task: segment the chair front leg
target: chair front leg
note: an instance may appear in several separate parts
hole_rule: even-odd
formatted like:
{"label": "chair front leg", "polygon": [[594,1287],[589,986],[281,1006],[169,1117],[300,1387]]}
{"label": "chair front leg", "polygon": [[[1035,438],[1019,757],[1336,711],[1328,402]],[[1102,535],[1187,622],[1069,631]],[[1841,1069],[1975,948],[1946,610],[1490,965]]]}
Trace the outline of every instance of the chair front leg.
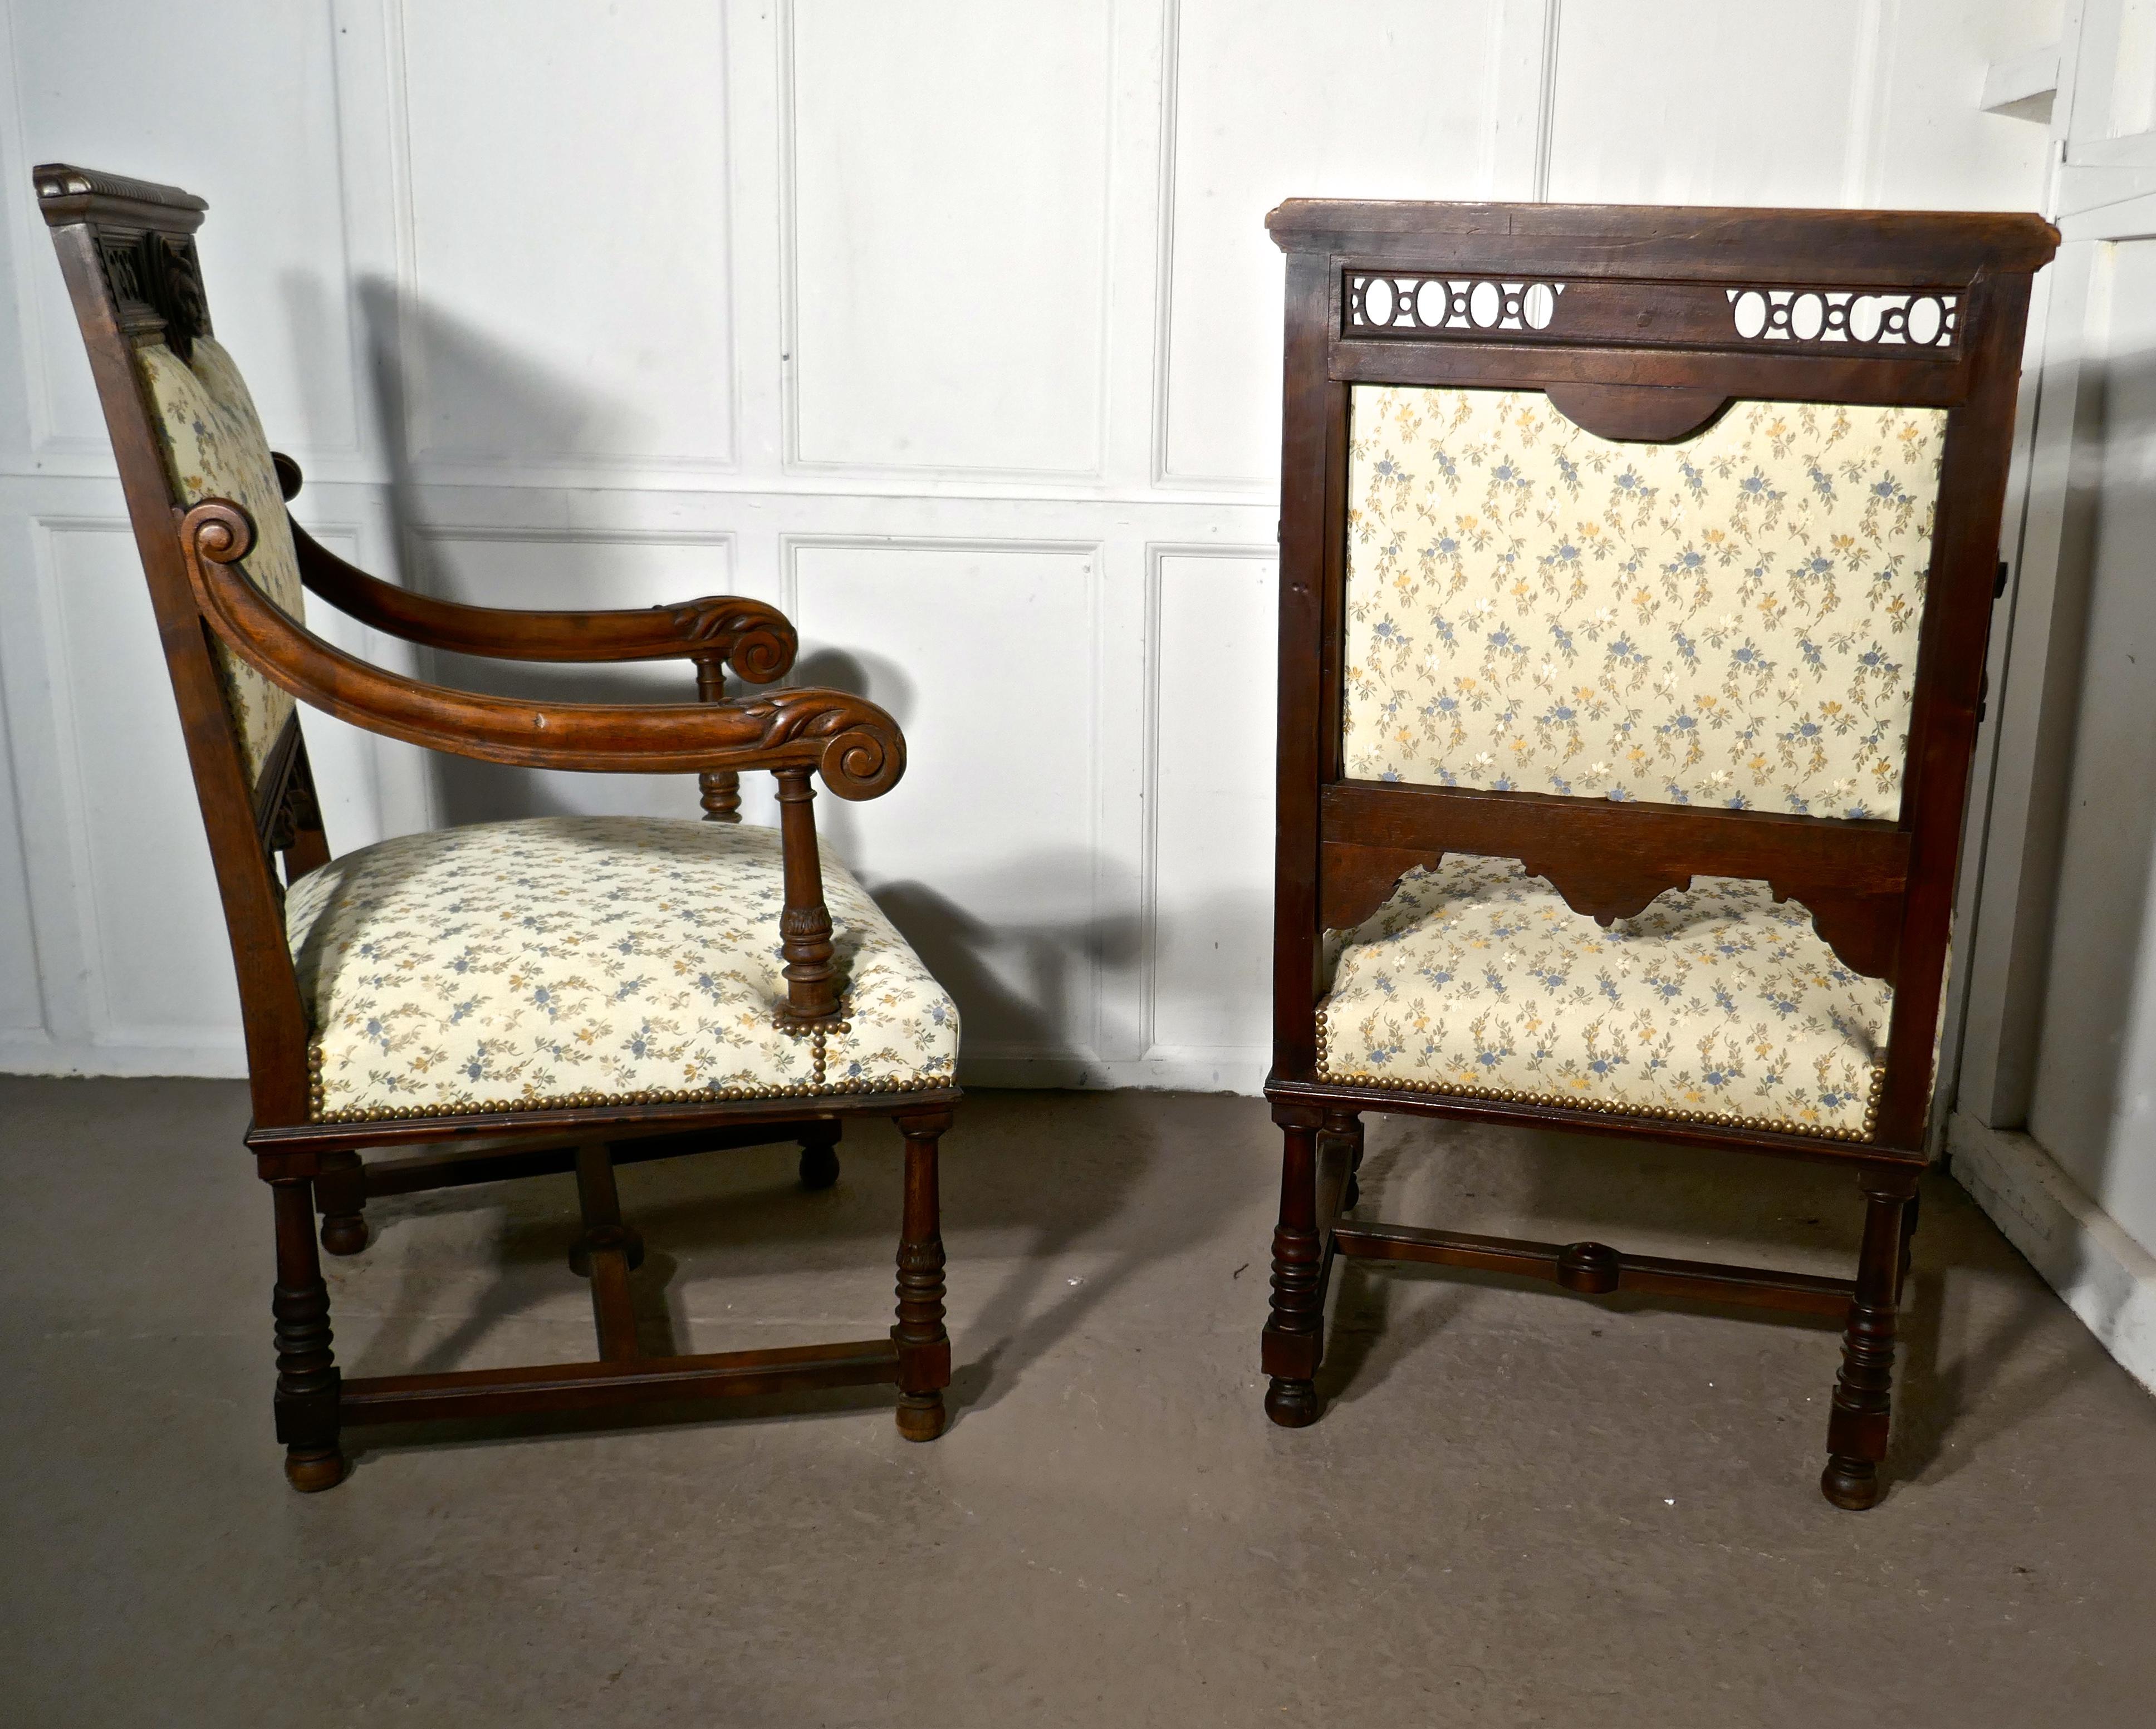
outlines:
{"label": "chair front leg", "polygon": [[946,1111],[896,1119],[906,1142],[902,1235],[897,1255],[896,1323],[892,1331],[898,1349],[897,1383],[901,1393],[896,1419],[902,1437],[925,1442],[941,1435],[947,1419],[942,1393],[951,1382],[950,1345],[945,1326],[945,1254],[940,1234],[938,1165],[940,1135],[950,1126],[951,1112]]}
{"label": "chair front leg", "polygon": [[1836,1506],[1852,1511],[1868,1509],[1881,1498],[1880,1465],[1886,1458],[1891,1424],[1892,1378],[1899,1298],[1909,1247],[1905,1216],[1914,1203],[1917,1179],[1912,1171],[1868,1171],[1864,1178],[1866,1212],[1856,1290],[1844,1337],[1843,1359],[1832,1400],[1828,1440],[1830,1458],[1821,1478],[1822,1494]]}
{"label": "chair front leg", "polygon": [[1317,1215],[1317,1140],[1325,1114],[1312,1106],[1276,1105],[1272,1114],[1284,1136],[1281,1193],[1278,1221],[1273,1243],[1270,1316],[1262,1337],[1261,1368],[1270,1378],[1264,1409],[1275,1424],[1289,1427],[1306,1426],[1317,1419],[1319,1407],[1314,1378],[1323,1352],[1322,1282],[1323,1259]]}
{"label": "chair front leg", "polygon": [[275,1404],[277,1438],[286,1445],[285,1472],[291,1486],[305,1493],[329,1489],[342,1480],[346,1467],[339,1446],[340,1373],[334,1362],[328,1295],[317,1255],[310,1182],[305,1178],[273,1179],[278,1274],[272,1300],[278,1374]]}

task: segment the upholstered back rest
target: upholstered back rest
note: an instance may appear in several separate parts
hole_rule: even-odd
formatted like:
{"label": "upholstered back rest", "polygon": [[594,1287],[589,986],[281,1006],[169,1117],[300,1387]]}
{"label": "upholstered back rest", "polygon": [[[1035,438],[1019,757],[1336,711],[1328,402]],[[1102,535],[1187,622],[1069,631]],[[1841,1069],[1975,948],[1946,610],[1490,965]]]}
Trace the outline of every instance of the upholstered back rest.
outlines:
{"label": "upholstered back rest", "polygon": [[1928,1114],[1964,797],[1974,755],[2030,278],[2056,246],[2056,231],[2027,216],[1296,201],[1267,219],[1288,260],[1282,490],[1274,1091],[1319,1085],[1316,1003],[1326,988],[1324,934],[1361,926],[1409,872],[1457,854],[1515,861],[1604,926],[1701,877],[1746,879],[1800,905],[1844,967],[1892,987],[1887,1059],[1871,1145],[1920,1152]]}
{"label": "upholstered back rest", "polygon": [[1703,430],[1668,444],[1621,443],[1585,431],[1537,392],[1357,384],[1351,391],[1342,757],[1348,777],[1861,818],[1898,816],[1946,418],[1937,408],[1737,401]]}
{"label": "upholstered back rest", "polygon": [[291,697],[233,654],[211,628],[196,598],[178,530],[184,511],[208,498],[238,504],[252,521],[255,538],[241,568],[269,598],[297,617],[301,583],[280,481],[249,391],[230,356],[213,336],[193,240],[206,208],[202,200],[178,189],[63,165],[44,165],[33,175],[97,386],[167,661],[234,949],[258,1125],[306,1121],[305,1021],[285,937],[281,882],[271,854],[281,852],[286,862],[324,853],[311,781]]}
{"label": "upholstered back rest", "polygon": [[[185,361],[164,341],[138,346],[134,354],[177,503],[183,508],[218,497],[242,505],[256,526],[256,539],[240,568],[270,599],[296,618],[303,616],[303,592],[291,531],[268,444],[245,382],[223,346],[205,331],[189,342]],[[259,784],[295,702],[292,696],[241,660],[222,641],[210,644],[250,786]]]}

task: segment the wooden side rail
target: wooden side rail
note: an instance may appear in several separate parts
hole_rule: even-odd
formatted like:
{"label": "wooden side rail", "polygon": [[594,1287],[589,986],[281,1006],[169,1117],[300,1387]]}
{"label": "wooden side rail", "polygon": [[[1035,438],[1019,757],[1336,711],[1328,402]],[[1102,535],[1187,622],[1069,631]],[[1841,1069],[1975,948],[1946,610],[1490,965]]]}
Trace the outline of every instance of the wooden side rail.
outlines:
{"label": "wooden side rail", "polygon": [[1476,1235],[1380,1223],[1338,1221],[1332,1229],[1332,1245],[1349,1259],[1432,1264],[1492,1271],[1547,1280],[1576,1294],[1598,1295],[1623,1292],[1711,1301],[1815,1316],[1840,1321],[1846,1318],[1856,1290],[1855,1281],[1711,1263],[1625,1254],[1599,1243],[1553,1244]]}
{"label": "wooden side rail", "polygon": [[[578,1147],[572,1143],[536,1147],[513,1138],[502,1142],[461,1144],[443,1152],[367,1162],[357,1173],[358,1193],[367,1199],[546,1174],[565,1174],[576,1169]],[[607,1143],[616,1166],[794,1141],[816,1125],[816,1119],[800,1120],[660,1134]]]}
{"label": "wooden side rail", "polygon": [[343,1425],[527,1414],[663,1401],[747,1397],[814,1388],[896,1383],[899,1347],[886,1337],[862,1341],[766,1350],[345,1380],[340,1388],[339,1415]]}
{"label": "wooden side rail", "polygon": [[1695,874],[1767,880],[1779,898],[1796,898],[1813,914],[1821,936],[1851,968],[1869,977],[1893,977],[1912,840],[1897,824],[1517,793],[1342,781],[1323,788],[1320,801],[1320,921],[1326,928],[1349,930],[1378,910],[1404,871],[1451,851],[1519,859],[1529,872],[1547,877],[1573,910],[1605,923],[1638,914],[1663,890],[1685,887]]}

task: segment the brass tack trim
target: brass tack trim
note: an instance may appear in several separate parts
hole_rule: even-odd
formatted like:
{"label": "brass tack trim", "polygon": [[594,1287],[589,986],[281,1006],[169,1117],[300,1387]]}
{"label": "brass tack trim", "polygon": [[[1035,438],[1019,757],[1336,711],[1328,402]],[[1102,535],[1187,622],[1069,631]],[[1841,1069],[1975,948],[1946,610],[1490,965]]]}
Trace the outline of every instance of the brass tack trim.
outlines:
{"label": "brass tack trim", "polygon": [[[326,1092],[320,1042],[309,1044],[310,1121],[320,1124],[397,1121],[552,1110],[588,1109],[658,1103],[698,1103],[942,1090],[953,1085],[953,1077],[828,1081],[823,1055],[822,1034],[817,1033],[813,1048],[817,1057],[813,1078],[802,1085],[687,1089],[652,1089],[612,1095],[588,1091],[546,1097],[326,1111]],[[850,1024],[842,1024],[837,1030],[850,1030]]]}
{"label": "brass tack trim", "polygon": [[1731,1111],[1708,1111],[1495,1086],[1478,1088],[1449,1081],[1414,1080],[1336,1071],[1331,1066],[1327,1018],[1322,1007],[1317,1017],[1316,1078],[1321,1080],[1385,1090],[1523,1104],[1656,1121],[1707,1123],[1713,1126],[1770,1131],[1824,1140],[1864,1143],[1876,1138],[1877,1111],[1886,1073],[1883,1065],[1874,1065],[1861,1129],[1828,1126],[1784,1118],[1758,1117]]}

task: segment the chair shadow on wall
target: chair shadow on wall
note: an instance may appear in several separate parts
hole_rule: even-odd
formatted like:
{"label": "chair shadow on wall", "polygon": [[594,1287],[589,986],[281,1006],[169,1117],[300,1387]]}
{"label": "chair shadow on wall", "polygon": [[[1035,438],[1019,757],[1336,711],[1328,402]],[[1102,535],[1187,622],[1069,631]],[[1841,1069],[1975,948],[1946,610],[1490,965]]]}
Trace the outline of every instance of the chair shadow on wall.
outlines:
{"label": "chair shadow on wall", "polygon": [[[449,450],[424,450],[429,461],[485,460],[491,465],[557,463],[593,442],[593,433],[625,418],[623,408],[595,394],[585,383],[521,353],[481,329],[431,306],[400,301],[393,282],[366,277],[357,294],[388,470],[388,513],[404,584],[441,598],[503,606],[575,604],[553,597],[521,600],[512,592],[466,593],[441,549],[439,522],[424,501],[414,425],[436,403],[455,403],[459,443]],[[506,661],[429,650],[435,675],[449,684],[497,695],[603,702],[692,700],[695,675],[684,663],[569,665]],[[428,761],[435,811],[447,825],[588,809],[562,797],[566,777],[434,754]],[[670,803],[657,788],[674,782],[654,777],[652,793],[625,801],[639,811],[663,811]],[[716,567],[697,593],[723,591],[728,573]],[[594,608],[621,604],[620,598],[595,592],[580,599]],[[692,789],[683,809],[696,808]]]}
{"label": "chair shadow on wall", "polygon": [[[491,457],[557,461],[613,413],[580,383],[438,309],[402,302],[393,283],[368,278],[357,291],[387,458],[388,512],[404,583],[443,597],[517,606],[515,592],[464,594],[439,552],[439,527],[422,491],[408,357],[424,356],[429,402],[455,401],[462,432]],[[1112,1121],[1111,1147],[1086,1183],[993,1183],[990,1212],[957,1183],[946,1195],[947,1229],[1023,1231],[1027,1244],[968,1331],[988,1341],[961,1359],[953,1389],[953,1419],[989,1402],[1127,1277],[1178,1246],[1175,1231],[1142,1213],[1106,1265],[1045,1305],[1054,1260],[1096,1233],[1116,1234],[1158,1149],[1143,1111],[1102,1099],[1093,1109]],[[690,1321],[680,1276],[685,1260],[885,1241],[898,1208],[896,1158],[846,1158],[839,1189],[820,1196],[799,1190],[784,1147],[726,1155],[732,1178],[674,1193],[670,1164],[624,1169],[624,1203],[649,1244],[634,1285],[641,1343],[656,1354],[685,1348]],[[1063,1026],[1092,968],[1132,964],[1142,941],[1135,917],[988,922],[926,882],[879,882],[864,874],[871,893],[958,1003],[968,1044],[1032,1055],[1067,1045]],[[493,1284],[444,1335],[430,1332],[431,1291],[468,1262],[427,1257],[399,1265],[396,1293],[363,1301],[384,1318],[348,1370],[430,1373],[467,1363],[494,1331],[559,1303],[576,1223],[572,1185],[566,1177],[425,1193],[372,1203],[379,1254],[416,1222],[501,1213]],[[696,814],[694,777],[650,777],[649,797],[618,782],[599,798],[571,806],[559,778],[438,755],[429,761],[444,826],[606,808]],[[442,654],[443,681],[495,694],[600,701],[687,700],[694,683],[685,667],[547,666]],[[868,650],[825,646],[803,655],[788,682],[836,688],[875,699],[906,726],[917,701],[915,676],[891,658]],[[1092,882],[1101,862],[1091,850],[1063,849],[1010,860],[1003,874],[1028,882]],[[859,859],[866,849],[865,813],[829,797],[817,801],[819,834],[832,855]],[[847,1389],[753,1403],[774,1419],[876,1398],[874,1390]],[[367,1281],[365,1262],[331,1268],[335,1286],[357,1293]],[[310,315],[311,285],[290,283],[287,293],[302,328]],[[547,604],[620,605],[619,597],[595,593]],[[743,793],[752,821],[767,797],[749,776]],[[963,1109],[948,1146],[963,1160],[968,1113]],[[483,1425],[495,1435],[551,1425]],[[699,592],[722,590],[727,579],[717,572]]]}

